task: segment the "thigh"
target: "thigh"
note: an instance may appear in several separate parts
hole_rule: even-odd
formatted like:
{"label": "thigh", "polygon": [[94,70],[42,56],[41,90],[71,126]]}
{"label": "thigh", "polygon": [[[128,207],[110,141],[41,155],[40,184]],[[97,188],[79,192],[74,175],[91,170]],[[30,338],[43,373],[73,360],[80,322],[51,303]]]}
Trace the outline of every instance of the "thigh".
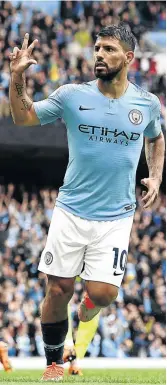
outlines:
{"label": "thigh", "polygon": [[96,236],[92,242],[88,246],[86,250],[84,262],[85,261],[84,270],[81,275],[82,279],[93,281],[108,283],[115,286],[120,287],[124,275],[128,253],[129,239],[133,221],[133,216],[109,222],[98,222],[95,226],[97,230],[96,232]]}
{"label": "thigh", "polygon": [[70,298],[72,297],[74,290],[75,277],[69,278],[59,277],[51,275],[47,275],[46,282],[47,280],[46,288],[46,292],[47,292],[51,291],[54,297],[54,293],[57,298],[57,294],[61,294],[58,296],[61,302],[62,300],[62,294],[67,297],[70,296]]}
{"label": "thigh", "polygon": [[42,253],[41,258],[38,269],[48,275],[67,278],[75,277],[75,276],[80,274],[83,266],[83,258],[85,250],[84,238],[78,228],[77,223],[77,217],[72,214],[65,211],[60,208],[55,207],[52,218],[48,234],[46,245]]}

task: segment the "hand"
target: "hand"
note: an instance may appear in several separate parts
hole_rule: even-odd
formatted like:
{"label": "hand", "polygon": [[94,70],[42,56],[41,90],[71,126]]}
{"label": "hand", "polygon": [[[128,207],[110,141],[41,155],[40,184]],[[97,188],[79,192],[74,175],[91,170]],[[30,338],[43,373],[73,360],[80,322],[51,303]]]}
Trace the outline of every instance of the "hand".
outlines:
{"label": "hand", "polygon": [[13,72],[21,75],[31,64],[37,64],[37,61],[35,60],[31,57],[32,53],[32,51],[35,47],[38,41],[36,38],[28,48],[29,35],[27,32],[24,37],[24,38],[21,50],[17,47],[16,46],[13,50],[13,54],[12,52],[9,57],[10,59],[10,67],[11,73]]}
{"label": "hand", "polygon": [[142,184],[147,187],[148,191],[143,191],[142,196],[142,200],[141,200],[144,205],[143,208],[145,209],[152,205],[156,199],[157,199],[159,190],[160,184],[159,180],[155,178],[145,178],[141,180],[141,184]]}

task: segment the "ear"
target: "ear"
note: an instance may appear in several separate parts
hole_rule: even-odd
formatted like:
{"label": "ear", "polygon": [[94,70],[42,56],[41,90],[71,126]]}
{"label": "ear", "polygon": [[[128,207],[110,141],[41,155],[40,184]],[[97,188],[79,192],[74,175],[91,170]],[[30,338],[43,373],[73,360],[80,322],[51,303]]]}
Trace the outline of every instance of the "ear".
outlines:
{"label": "ear", "polygon": [[127,52],[126,53],[126,57],[125,64],[129,65],[132,61],[134,58],[134,52],[133,51],[129,51]]}

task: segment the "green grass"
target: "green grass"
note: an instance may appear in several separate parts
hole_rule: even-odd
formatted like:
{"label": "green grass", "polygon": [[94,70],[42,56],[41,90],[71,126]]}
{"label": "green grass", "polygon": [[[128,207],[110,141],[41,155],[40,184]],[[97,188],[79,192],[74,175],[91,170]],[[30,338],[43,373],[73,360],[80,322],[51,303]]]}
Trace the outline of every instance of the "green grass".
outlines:
{"label": "green grass", "polygon": [[[80,384],[89,384],[94,385],[101,384],[122,385],[126,384],[133,385],[145,385],[149,384],[154,385],[160,384],[161,385],[165,385],[165,370],[162,369],[158,370],[150,370],[122,369],[100,370],[83,370],[84,376],[82,377],[65,375],[65,379],[61,382],[68,384],[74,383],[75,385]],[[40,383],[39,379],[40,379],[42,372],[39,370],[17,370],[12,373],[5,373],[2,371],[0,371],[0,385],[4,384],[15,385],[22,385],[26,383],[31,385],[35,385]],[[51,384],[53,385],[53,382],[47,382],[48,385]]]}

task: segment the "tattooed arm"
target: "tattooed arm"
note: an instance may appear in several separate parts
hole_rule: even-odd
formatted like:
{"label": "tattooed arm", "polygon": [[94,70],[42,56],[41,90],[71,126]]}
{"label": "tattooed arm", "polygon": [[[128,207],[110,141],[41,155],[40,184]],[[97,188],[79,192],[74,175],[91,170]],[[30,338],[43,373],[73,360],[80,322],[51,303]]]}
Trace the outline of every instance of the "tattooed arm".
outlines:
{"label": "tattooed arm", "polygon": [[145,151],[147,163],[149,171],[149,178],[145,178],[140,182],[147,187],[148,191],[144,196],[142,200],[144,204],[144,208],[148,208],[149,206],[153,204],[158,195],[160,185],[162,181],[162,177],[164,161],[165,144],[164,140],[164,136],[161,132],[157,137],[153,139],[149,138],[145,138]]}
{"label": "tattooed arm", "polygon": [[32,51],[37,41],[35,40],[28,48],[28,43],[29,35],[26,33],[21,50],[16,47],[14,49],[13,54],[11,54],[11,62],[10,66],[11,72],[11,79],[10,84],[9,95],[11,111],[14,123],[18,125],[23,125],[27,126],[36,125],[40,123],[33,106],[33,102],[27,94],[26,89],[26,84],[24,71],[32,64],[36,64],[35,60],[31,58]]}
{"label": "tattooed arm", "polygon": [[26,83],[24,78],[23,75],[18,74],[16,73],[12,73],[11,76],[10,87],[9,94],[11,111],[14,123],[18,125],[34,125],[39,124],[39,121],[35,113],[33,106],[33,102],[27,94],[26,91]]}
{"label": "tattooed arm", "polygon": [[149,171],[149,177],[152,178],[157,179],[161,185],[162,180],[162,176],[164,160],[164,153],[165,149],[164,140],[164,135],[161,133],[157,138],[153,139],[145,138],[145,151],[147,163]]}

